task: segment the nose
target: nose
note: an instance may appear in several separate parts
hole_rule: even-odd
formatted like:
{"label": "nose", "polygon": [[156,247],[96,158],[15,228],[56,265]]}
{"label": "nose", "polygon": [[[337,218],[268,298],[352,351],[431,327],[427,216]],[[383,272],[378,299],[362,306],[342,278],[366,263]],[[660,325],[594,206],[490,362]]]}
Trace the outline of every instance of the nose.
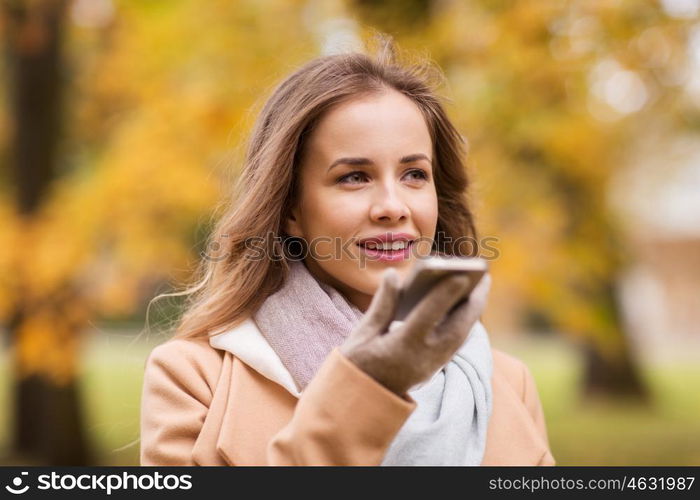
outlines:
{"label": "nose", "polygon": [[376,190],[370,211],[370,217],[373,222],[398,222],[406,220],[409,216],[410,212],[408,207],[397,187],[393,185],[384,185],[380,188]]}

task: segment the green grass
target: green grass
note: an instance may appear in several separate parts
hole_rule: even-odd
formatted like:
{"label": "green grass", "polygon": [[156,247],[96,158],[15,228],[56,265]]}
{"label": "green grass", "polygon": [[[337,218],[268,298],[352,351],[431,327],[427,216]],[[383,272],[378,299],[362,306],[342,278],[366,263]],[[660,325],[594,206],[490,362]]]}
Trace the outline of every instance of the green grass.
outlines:
{"label": "green grass", "polygon": [[558,465],[700,465],[700,390],[700,363],[674,363],[668,362],[642,366],[642,374],[653,395],[651,406],[585,400],[580,397],[581,361],[573,348],[560,341],[548,339],[531,340],[506,343],[501,347],[527,363],[536,381],[545,412],[551,448]]}
{"label": "green grass", "polygon": [[[580,360],[574,350],[561,341],[544,338],[528,339],[515,342],[495,339],[493,344],[526,362],[536,380],[545,411],[551,447],[558,465],[700,465],[700,368],[700,364],[672,364],[644,366],[644,375],[654,395],[654,405],[649,408],[619,404],[606,404],[583,401],[579,398]],[[83,373],[81,381],[90,438],[103,465],[138,465],[139,406],[144,363],[152,347],[165,339],[159,337],[129,345],[134,333],[126,331],[121,334],[113,332],[96,335],[85,345]],[[7,450],[11,425],[9,389],[11,381],[6,353],[0,353],[0,455]]]}
{"label": "green grass", "polygon": [[130,346],[133,333],[120,335],[102,335],[93,339],[86,351],[84,376],[82,380],[82,388],[84,396],[89,403],[86,407],[89,435],[93,444],[97,447],[99,456],[103,465],[137,465],[139,460],[139,417],[141,389],[146,358],[153,347],[165,339],[137,342]]}
{"label": "green grass", "polygon": [[[90,337],[84,345],[81,384],[81,393],[84,400],[88,439],[95,450],[101,465],[139,465],[139,419],[140,395],[146,358],[154,346],[165,340],[162,336],[153,335],[150,339],[143,338],[130,345],[135,333],[131,331],[98,333]],[[8,364],[8,352],[0,353],[0,456],[6,456],[11,428],[11,416],[7,410],[11,407],[10,389],[11,380]]]}

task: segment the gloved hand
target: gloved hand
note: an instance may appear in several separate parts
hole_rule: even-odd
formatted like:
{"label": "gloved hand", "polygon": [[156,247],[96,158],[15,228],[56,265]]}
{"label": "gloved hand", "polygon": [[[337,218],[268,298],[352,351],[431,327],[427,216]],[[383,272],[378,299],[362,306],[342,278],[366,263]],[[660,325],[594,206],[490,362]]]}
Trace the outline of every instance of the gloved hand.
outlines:
{"label": "gloved hand", "polygon": [[405,399],[410,388],[428,379],[448,362],[466,339],[472,327],[480,316],[485,306],[490,288],[491,279],[489,274],[484,275],[467,299],[465,295],[470,279],[464,275],[452,275],[441,279],[411,311],[402,325],[389,329],[394,317],[400,291],[399,276],[394,268],[388,268],[382,276],[382,282],[367,311],[345,341],[339,348],[341,353],[362,370],[387,388]]}

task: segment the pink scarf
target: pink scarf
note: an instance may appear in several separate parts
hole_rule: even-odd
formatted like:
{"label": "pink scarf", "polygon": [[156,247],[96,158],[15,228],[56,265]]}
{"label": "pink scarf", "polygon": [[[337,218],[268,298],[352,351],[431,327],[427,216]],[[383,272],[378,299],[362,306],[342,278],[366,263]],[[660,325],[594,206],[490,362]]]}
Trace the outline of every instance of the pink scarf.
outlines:
{"label": "pink scarf", "polygon": [[298,261],[291,261],[289,274],[282,288],[267,298],[255,314],[254,319],[263,335],[294,379],[300,391],[304,389],[334,347],[341,345],[363,313],[334,288],[316,280],[303,263]]}

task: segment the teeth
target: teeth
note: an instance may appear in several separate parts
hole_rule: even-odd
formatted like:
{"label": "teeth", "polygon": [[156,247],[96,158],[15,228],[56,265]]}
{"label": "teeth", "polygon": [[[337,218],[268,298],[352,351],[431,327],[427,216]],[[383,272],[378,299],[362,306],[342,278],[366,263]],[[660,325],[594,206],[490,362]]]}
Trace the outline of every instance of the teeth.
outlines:
{"label": "teeth", "polygon": [[378,244],[374,242],[368,242],[363,245],[369,249],[392,250],[400,250],[405,248],[408,246],[408,242],[404,241],[396,241],[389,243],[382,243]]}

